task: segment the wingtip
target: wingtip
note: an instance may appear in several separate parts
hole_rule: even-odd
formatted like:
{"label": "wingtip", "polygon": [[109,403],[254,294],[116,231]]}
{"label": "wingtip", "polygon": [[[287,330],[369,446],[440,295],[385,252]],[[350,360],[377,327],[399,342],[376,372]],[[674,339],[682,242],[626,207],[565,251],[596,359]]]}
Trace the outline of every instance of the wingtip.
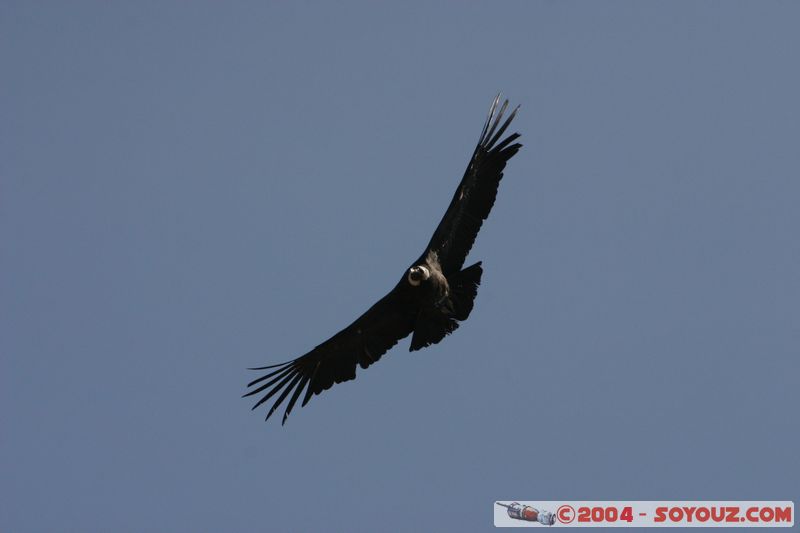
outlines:
{"label": "wingtip", "polygon": [[287,364],[292,362],[293,361],[288,361],[282,363],[264,366],[262,367],[248,367],[247,370],[257,371],[262,370],[264,370],[272,368],[276,368]]}
{"label": "wingtip", "polygon": [[309,402],[314,394],[313,390],[311,386],[311,380],[310,380],[305,394],[301,404],[301,408],[306,406]]}

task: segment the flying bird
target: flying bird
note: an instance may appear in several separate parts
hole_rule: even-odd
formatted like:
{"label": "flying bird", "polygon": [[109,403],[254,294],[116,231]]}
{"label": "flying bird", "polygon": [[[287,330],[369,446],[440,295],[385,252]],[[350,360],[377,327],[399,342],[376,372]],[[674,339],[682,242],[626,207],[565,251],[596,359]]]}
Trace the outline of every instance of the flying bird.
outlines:
{"label": "flying bird", "polygon": [[500,140],[516,114],[518,107],[500,124],[509,104],[506,99],[498,109],[499,94],[493,101],[476,147],[463,177],[444,215],[422,255],[407,268],[394,288],[346,328],[302,356],[284,363],[250,369],[270,371],[246,385],[253,388],[243,396],[263,395],[252,408],[258,407],[278,395],[267,414],[266,420],[289,398],[283,417],[284,424],[304,390],[302,406],[306,405],[311,398],[339,383],[355,379],[357,364],[364,370],[376,362],[400,340],[412,334],[409,351],[415,351],[439,342],[459,327],[459,322],[467,320],[472,310],[482,273],[481,261],[463,268],[467,256],[483,223],[487,218],[494,204],[499,184],[508,160],[516,154],[522,145],[514,142],[520,135],[516,132]]}

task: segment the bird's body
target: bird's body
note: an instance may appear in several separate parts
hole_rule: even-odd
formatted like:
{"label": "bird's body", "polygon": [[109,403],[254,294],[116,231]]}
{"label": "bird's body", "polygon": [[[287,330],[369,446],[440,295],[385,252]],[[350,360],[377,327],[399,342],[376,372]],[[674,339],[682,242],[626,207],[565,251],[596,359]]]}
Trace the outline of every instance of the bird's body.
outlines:
{"label": "bird's body", "polygon": [[465,174],[445,214],[422,255],[407,268],[394,288],[349,326],[301,357],[285,363],[254,369],[271,371],[247,385],[254,388],[244,396],[265,393],[255,405],[254,409],[280,392],[268,414],[268,419],[291,393],[283,418],[284,423],[305,388],[304,405],[315,395],[335,384],[355,378],[357,365],[365,369],[375,362],[401,339],[413,333],[410,347],[412,351],[437,343],[457,328],[470,315],[483,270],[480,262],[463,269],[463,264],[482,224],[493,206],[502,172],[507,162],[521,147],[519,143],[511,144],[520,134],[514,133],[497,143],[516,113],[516,108],[498,129],[508,101],[498,110],[499,94],[493,103],[478,144]]}

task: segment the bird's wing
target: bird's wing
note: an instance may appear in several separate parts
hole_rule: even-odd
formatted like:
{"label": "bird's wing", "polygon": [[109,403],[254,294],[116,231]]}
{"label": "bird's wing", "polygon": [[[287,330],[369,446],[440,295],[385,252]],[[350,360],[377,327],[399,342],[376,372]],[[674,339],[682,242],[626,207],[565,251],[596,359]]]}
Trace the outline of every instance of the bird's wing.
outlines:
{"label": "bird's wing", "polygon": [[518,107],[514,109],[505,121],[499,125],[508,106],[506,99],[498,111],[499,94],[492,104],[478,143],[463,177],[447,210],[434,233],[422,257],[424,258],[430,251],[435,251],[443,270],[446,275],[460,270],[472,246],[484,220],[488,217],[495,200],[500,180],[507,162],[519,149],[522,145],[518,143],[511,144],[520,136],[516,132],[499,141],[516,114]]}
{"label": "bird's wing", "polygon": [[287,397],[291,396],[285,410],[282,424],[286,420],[304,389],[306,390],[301,406],[306,405],[312,396],[330,388],[333,384],[356,379],[356,364],[365,369],[380,359],[382,355],[413,330],[414,311],[404,305],[396,288],[380,300],[349,326],[301,357],[281,364],[257,368],[251,370],[270,370],[267,374],[249,383],[247,387],[256,387],[243,396],[263,395],[253,407],[253,410],[280,392],[267,415],[267,419],[273,414]]}

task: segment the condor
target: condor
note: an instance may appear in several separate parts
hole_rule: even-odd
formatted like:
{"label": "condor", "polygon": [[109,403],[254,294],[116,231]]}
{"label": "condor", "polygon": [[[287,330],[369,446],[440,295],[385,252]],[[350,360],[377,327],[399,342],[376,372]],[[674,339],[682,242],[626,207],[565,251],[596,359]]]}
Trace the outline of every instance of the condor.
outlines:
{"label": "condor", "polygon": [[516,114],[518,107],[500,124],[509,104],[506,99],[498,109],[499,95],[493,101],[477,145],[462,179],[449,206],[422,255],[407,268],[393,289],[350,325],[303,356],[284,363],[251,369],[270,371],[248,384],[252,389],[243,396],[263,395],[253,407],[253,410],[277,395],[265,419],[270,417],[288,397],[282,424],[286,420],[303,392],[302,407],[312,398],[338,383],[355,379],[357,364],[364,370],[376,362],[399,341],[411,334],[410,352],[439,342],[469,317],[481,278],[482,270],[480,261],[463,269],[464,263],[484,220],[488,217],[495,200],[499,184],[508,161],[523,145],[513,142],[520,136],[516,132],[500,140]]}

